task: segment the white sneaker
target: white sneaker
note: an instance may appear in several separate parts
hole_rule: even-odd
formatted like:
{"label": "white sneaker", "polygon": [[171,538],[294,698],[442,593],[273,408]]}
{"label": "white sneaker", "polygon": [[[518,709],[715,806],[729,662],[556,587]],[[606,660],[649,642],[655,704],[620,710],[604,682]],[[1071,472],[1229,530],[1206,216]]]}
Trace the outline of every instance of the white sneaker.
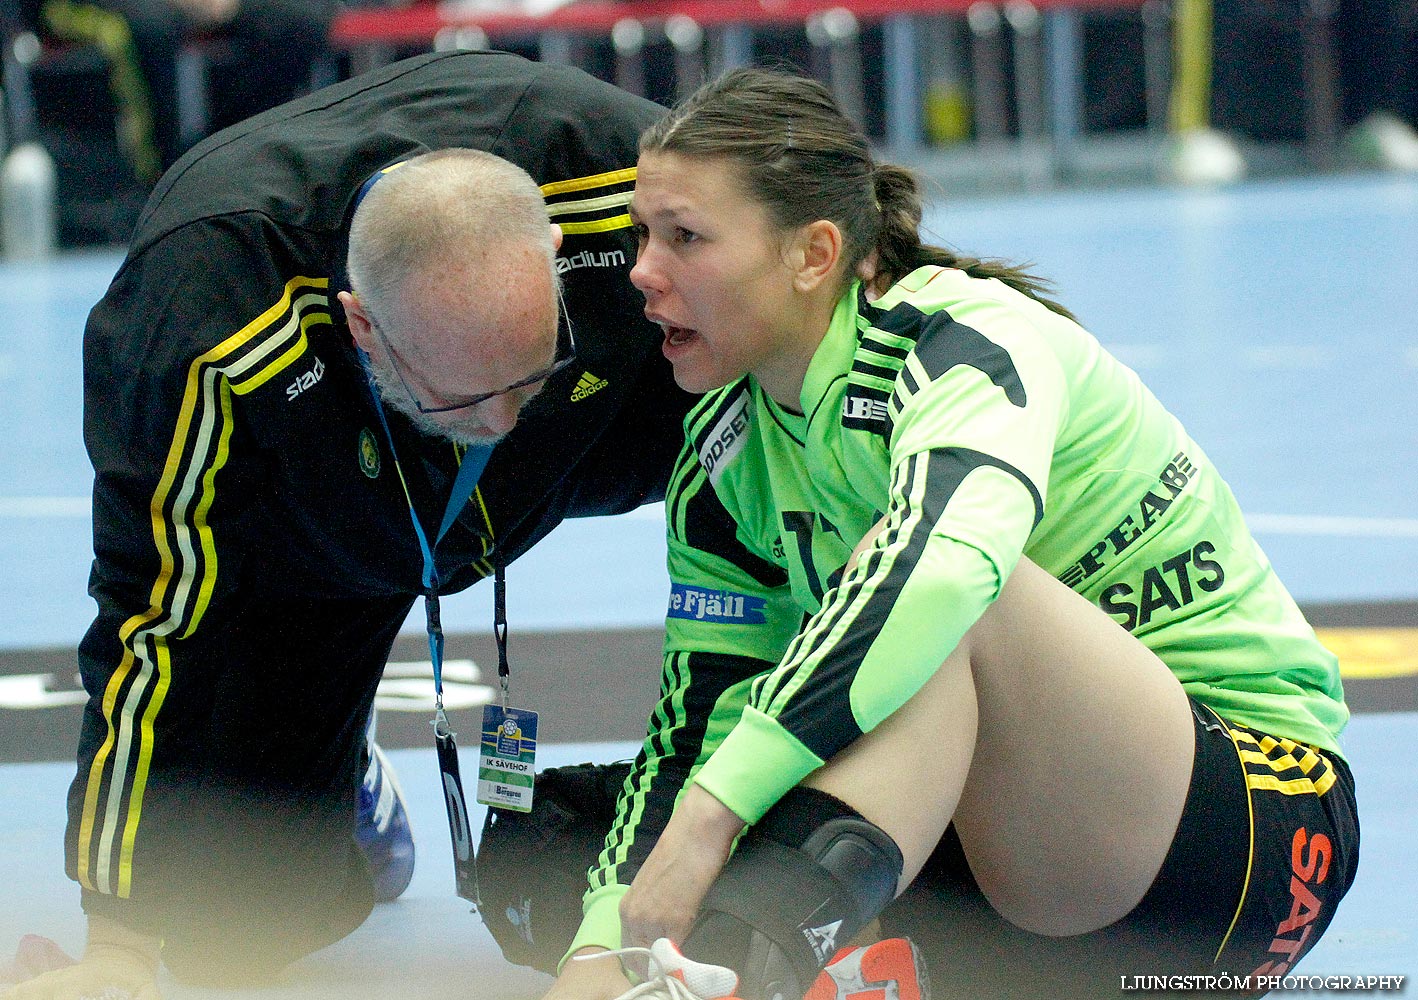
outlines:
{"label": "white sneaker", "polygon": [[406,802],[394,771],[374,738],[375,721],[373,713],[365,734],[369,763],[357,792],[355,838],[370,867],[376,902],[388,902],[396,899],[408,888],[414,872],[415,850]]}
{"label": "white sneaker", "polygon": [[622,956],[647,957],[650,963],[651,978],[621,995],[617,1000],[737,1000],[734,994],[738,986],[738,975],[731,970],[720,966],[692,961],[683,956],[673,941],[661,937],[648,948],[628,948],[578,957],[572,960],[585,961]]}

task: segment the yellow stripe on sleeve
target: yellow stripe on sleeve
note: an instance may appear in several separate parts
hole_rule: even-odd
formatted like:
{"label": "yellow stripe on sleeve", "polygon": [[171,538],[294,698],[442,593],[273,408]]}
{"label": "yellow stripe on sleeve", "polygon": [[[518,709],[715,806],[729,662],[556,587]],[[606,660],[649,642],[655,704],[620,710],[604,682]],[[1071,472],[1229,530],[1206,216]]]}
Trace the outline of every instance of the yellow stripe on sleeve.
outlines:
{"label": "yellow stripe on sleeve", "polygon": [[553,182],[541,185],[540,189],[544,197],[551,197],[561,194],[635,181],[637,168],[631,167],[599,174]]}
{"label": "yellow stripe on sleeve", "polygon": [[1274,791],[1287,795],[1313,794],[1322,797],[1336,781],[1334,770],[1327,770],[1316,781],[1306,777],[1284,779],[1272,774],[1247,773],[1247,786],[1253,789]]}
{"label": "yellow stripe on sleeve", "polygon": [[582,222],[563,223],[559,224],[563,233],[567,235],[601,232],[629,227],[632,223],[629,214],[625,214],[601,220]]}

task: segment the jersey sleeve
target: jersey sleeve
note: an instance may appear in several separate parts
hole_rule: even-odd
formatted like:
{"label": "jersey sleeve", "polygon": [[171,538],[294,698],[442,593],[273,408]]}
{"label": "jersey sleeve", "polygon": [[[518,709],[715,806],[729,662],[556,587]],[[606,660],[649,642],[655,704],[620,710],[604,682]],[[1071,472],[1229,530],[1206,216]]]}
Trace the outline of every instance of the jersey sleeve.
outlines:
{"label": "jersey sleeve", "polygon": [[[89,697],[83,716],[77,771],[70,793],[65,868],[82,887],[84,907],[148,932],[162,930],[203,868],[192,833],[210,819],[193,803],[202,764],[198,751],[219,682],[210,662],[221,653],[209,638],[254,543],[251,528],[262,515],[248,489],[268,460],[242,423],[243,397],[290,368],[306,351],[308,333],[331,322],[326,278],[277,276],[271,257],[255,251],[257,221],[230,221],[180,230],[127,261],[89,319],[84,344],[85,440],[95,472],[93,505],[95,557],[89,587],[99,611],[79,650],[80,671]],[[197,259],[227,276],[219,281]]]}
{"label": "jersey sleeve", "polygon": [[590,872],[590,889],[584,901],[584,919],[570,951],[591,945],[614,948],[620,944],[619,901],[658,838],[688,782],[734,726],[749,700],[751,685],[773,668],[801,621],[801,612],[791,597],[784,568],[754,551],[710,484],[693,448],[687,445],[676,464],[667,498],[668,558],[671,588],[660,695],[649,721],[648,733],[620,796],[616,818],[596,867]]}
{"label": "jersey sleeve", "polygon": [[1065,384],[1055,355],[1038,343],[1028,315],[1006,301],[987,300],[953,313],[884,298],[869,318],[874,328],[915,341],[898,375],[888,409],[889,500],[882,531],[794,639],[775,670],[757,686],[740,722],[694,779],[748,822],[755,822],[790,788],[892,713],[924,685],[1001,590],[1043,514],[1053,444],[1066,408]]}

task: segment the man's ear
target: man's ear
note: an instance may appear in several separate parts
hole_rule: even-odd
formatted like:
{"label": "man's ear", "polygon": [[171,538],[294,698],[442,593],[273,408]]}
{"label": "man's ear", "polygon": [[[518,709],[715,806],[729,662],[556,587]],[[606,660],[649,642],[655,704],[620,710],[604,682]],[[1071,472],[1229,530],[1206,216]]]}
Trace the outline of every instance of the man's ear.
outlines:
{"label": "man's ear", "polygon": [[563,231],[559,224],[552,223],[550,226],[552,242],[555,250],[559,251],[563,241]]}
{"label": "man's ear", "polygon": [[795,286],[799,292],[813,291],[834,275],[841,258],[843,241],[840,229],[830,220],[818,220],[801,227],[797,233],[795,251],[792,258],[795,269]]}
{"label": "man's ear", "polygon": [[367,354],[378,354],[378,346],[372,327],[372,322],[359,300],[353,293],[346,291],[339,291],[337,297],[344,310],[351,335],[357,346]]}

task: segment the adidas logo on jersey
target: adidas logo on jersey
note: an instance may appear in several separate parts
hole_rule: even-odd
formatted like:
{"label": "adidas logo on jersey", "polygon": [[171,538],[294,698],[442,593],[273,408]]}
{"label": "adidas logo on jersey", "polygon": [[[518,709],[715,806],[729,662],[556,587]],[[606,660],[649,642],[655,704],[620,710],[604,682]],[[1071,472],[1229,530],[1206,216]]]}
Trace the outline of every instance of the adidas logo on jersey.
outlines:
{"label": "adidas logo on jersey", "polygon": [[571,392],[571,401],[578,402],[596,393],[608,385],[608,380],[598,378],[588,372],[584,372],[578,383]]}

